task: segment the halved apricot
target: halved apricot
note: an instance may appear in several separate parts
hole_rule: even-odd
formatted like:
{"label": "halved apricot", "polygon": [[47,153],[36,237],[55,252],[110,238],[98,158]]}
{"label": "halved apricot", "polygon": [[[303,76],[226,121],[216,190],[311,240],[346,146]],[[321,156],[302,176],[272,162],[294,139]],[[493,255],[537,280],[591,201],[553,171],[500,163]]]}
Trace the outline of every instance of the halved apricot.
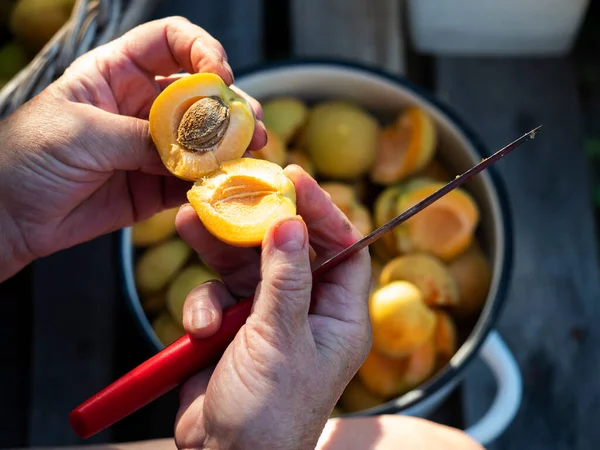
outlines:
{"label": "halved apricot", "polygon": [[183,307],[188,294],[195,288],[208,281],[219,279],[218,275],[204,265],[196,263],[183,269],[172,282],[167,291],[166,298],[166,304],[169,312],[178,324],[183,324]]}
{"label": "halved apricot", "polygon": [[388,398],[394,396],[399,395],[402,390],[401,378],[406,365],[406,360],[403,358],[391,358],[379,353],[372,348],[367,357],[358,370],[357,374],[360,380],[371,393],[381,398]]}
{"label": "halved apricot", "polygon": [[296,197],[294,185],[278,165],[265,160],[250,158],[243,158],[236,160],[223,162],[220,169],[196,183],[187,193],[188,199],[208,231],[220,240],[234,246],[247,247],[260,245],[267,230],[275,220],[296,215]]}
{"label": "halved apricot", "polygon": [[393,123],[385,127],[380,135],[376,159],[370,171],[370,177],[373,182],[383,185],[389,185],[395,183],[420,170],[432,160],[437,142],[437,132],[432,119],[423,109],[416,107],[410,107],[400,113]]}
{"label": "halved apricot", "polygon": [[424,302],[422,292],[412,283],[405,281],[393,281],[385,285],[381,286],[370,295],[369,308],[372,327],[373,341],[373,348],[380,353],[392,357],[401,357],[406,356],[421,346],[432,337],[435,327],[435,315]]}
{"label": "halved apricot", "polygon": [[459,303],[453,307],[453,311],[457,316],[464,317],[476,314],[482,309],[488,294],[492,277],[492,272],[490,264],[480,247],[474,242],[467,250],[451,261],[449,263],[449,270],[457,282],[459,294]]}
{"label": "halved apricot", "polygon": [[457,350],[457,333],[456,326],[453,319],[446,311],[436,310],[436,326],[434,334],[434,338],[437,355],[437,367],[440,368],[448,363]]}
{"label": "halved apricot", "polygon": [[400,393],[402,394],[416,387],[428,379],[433,373],[436,367],[436,346],[433,339],[429,339],[425,343],[410,354],[406,359],[406,364],[401,375],[401,388]]}
{"label": "halved apricot", "polygon": [[316,172],[314,166],[309,156],[304,152],[300,150],[296,149],[290,149],[287,153],[287,164],[294,164],[299,166],[307,172],[311,177],[315,178]]}
{"label": "halved apricot", "polygon": [[306,147],[319,174],[331,179],[350,179],[358,177],[368,172],[374,160],[378,136],[380,127],[378,121],[365,109],[355,104],[340,100],[322,102],[314,107],[309,115],[305,129]]}
{"label": "halved apricot", "polygon": [[379,280],[380,284],[384,285],[396,280],[405,280],[411,282],[420,289],[423,294],[425,303],[431,306],[444,306],[457,304],[459,299],[458,292],[458,288],[455,280],[444,263],[436,257],[430,254],[424,253],[415,253],[397,257],[386,264],[382,270]]}
{"label": "halved apricot", "polygon": [[176,233],[175,218],[178,212],[179,208],[170,208],[157,213],[150,217],[133,225],[131,231],[131,236],[132,244],[139,247],[153,245],[158,243],[172,236]]}
{"label": "halved apricot", "polygon": [[305,124],[308,114],[308,109],[304,102],[298,98],[290,96],[283,96],[267,101],[263,103],[263,122],[267,128],[277,134],[284,144],[289,144],[298,131]]}
{"label": "halved apricot", "polygon": [[359,201],[356,195],[354,188],[349,184],[341,182],[324,182],[319,185],[331,196],[332,202],[340,209],[363,236],[369,234],[373,229],[373,222],[368,208]]}
{"label": "halved apricot", "polygon": [[283,167],[285,166],[287,158],[287,150],[283,141],[278,135],[268,128],[267,129],[268,139],[266,144],[262,149],[250,151],[251,155],[257,158],[270,161]]}
{"label": "halved apricot", "polygon": [[156,246],[148,248],[139,258],[136,263],[135,270],[135,276],[136,286],[141,296],[145,297],[158,292],[166,286],[186,263],[192,254],[192,250],[186,242],[179,238],[173,238]]}
{"label": "halved apricot", "polygon": [[346,413],[350,413],[362,411],[379,405],[385,402],[384,398],[370,391],[362,382],[358,376],[355,376],[349,383],[344,390],[340,398],[339,403],[340,405]]}
{"label": "halved apricot", "polygon": [[250,143],[254,130],[254,118],[252,110],[247,101],[227,86],[219,76],[211,73],[198,73],[183,77],[166,87],[154,101],[149,114],[150,133],[165,167],[176,176],[193,182],[218,169],[222,162],[241,158]]}
{"label": "halved apricot", "polygon": [[152,323],[152,327],[159,340],[166,346],[171,344],[183,336],[185,332],[182,327],[177,324],[167,311],[163,311]]}
{"label": "halved apricot", "polygon": [[[403,191],[403,187],[400,183],[387,187],[376,197],[373,208],[373,214],[374,224],[376,228],[381,227],[396,216],[396,206],[398,198]],[[377,241],[370,245],[380,257],[386,262],[398,254],[394,232],[388,232]]]}
{"label": "halved apricot", "polygon": [[[468,192],[461,188],[456,188],[394,229],[394,233],[400,254],[415,251],[421,251],[430,252],[445,261],[452,259],[464,251],[473,241],[475,228],[478,224],[480,217],[478,206]],[[399,198],[397,204],[397,213],[404,212],[445,185],[434,181],[423,184],[419,181],[412,189],[408,189]]]}

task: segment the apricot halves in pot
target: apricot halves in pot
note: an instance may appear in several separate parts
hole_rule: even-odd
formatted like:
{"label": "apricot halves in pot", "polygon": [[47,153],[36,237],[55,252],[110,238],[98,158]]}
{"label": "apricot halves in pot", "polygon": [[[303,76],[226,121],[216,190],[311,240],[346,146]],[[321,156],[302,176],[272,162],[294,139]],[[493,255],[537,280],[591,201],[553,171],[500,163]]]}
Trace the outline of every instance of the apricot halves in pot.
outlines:
{"label": "apricot halves in pot", "polygon": [[151,135],[165,167],[176,176],[183,179],[194,181],[219,168],[222,162],[241,158],[250,143],[254,130],[254,117],[250,106],[246,100],[231,89],[217,75],[209,73],[199,73],[183,77],[166,87],[155,100],[151,108],[149,118]]}
{"label": "apricot halves in pot", "polygon": [[260,245],[267,230],[275,220],[296,215],[296,195],[294,185],[277,164],[264,160],[249,158],[242,158],[237,160],[224,162],[219,169],[197,183],[186,193],[189,201],[208,231],[222,241],[234,246],[246,247]]}

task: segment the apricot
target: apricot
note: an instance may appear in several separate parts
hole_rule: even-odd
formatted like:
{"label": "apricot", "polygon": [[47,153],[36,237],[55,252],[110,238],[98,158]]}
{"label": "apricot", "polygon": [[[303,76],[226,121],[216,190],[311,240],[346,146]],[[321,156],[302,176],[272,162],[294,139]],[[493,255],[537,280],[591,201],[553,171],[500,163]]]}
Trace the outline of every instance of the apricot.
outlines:
{"label": "apricot", "polygon": [[473,315],[477,313],[482,309],[487,297],[492,277],[492,271],[489,263],[485,255],[479,246],[474,243],[464,252],[449,263],[449,270],[456,281],[458,287],[459,297],[458,304],[453,307],[453,313],[460,317],[465,317]]}
{"label": "apricot", "polygon": [[436,257],[432,255],[424,253],[415,253],[397,257],[386,264],[382,270],[379,280],[380,284],[384,285],[396,280],[405,280],[411,282],[421,290],[425,303],[430,306],[441,306],[454,305],[458,303],[458,289],[457,284],[446,265]]}
{"label": "apricot", "polygon": [[147,246],[156,244],[163,241],[168,238],[172,237],[176,232],[175,219],[178,212],[179,208],[170,208],[157,213],[150,217],[142,221],[138,222],[132,226],[131,235],[132,244],[136,246]]}
{"label": "apricot", "polygon": [[314,163],[318,173],[330,179],[350,179],[358,177],[368,172],[374,160],[379,132],[379,124],[375,118],[363,108],[349,102],[338,100],[322,102],[313,108],[308,118],[305,132],[306,148]]}
{"label": "apricot", "polygon": [[340,182],[325,182],[320,185],[331,197],[332,202],[340,209],[363,236],[373,231],[373,222],[368,208],[359,201],[352,186],[348,184]]}
{"label": "apricot", "polygon": [[174,277],[186,263],[192,254],[192,250],[185,241],[179,238],[173,238],[156,246],[149,248],[138,258],[135,269],[135,274],[136,286],[140,293],[144,297],[157,292],[164,288]]}
{"label": "apricot", "polygon": [[263,103],[263,122],[267,128],[277,134],[284,144],[289,144],[298,131],[304,124],[308,116],[308,109],[302,100],[289,96],[285,96],[272,99],[272,100]]}
{"label": "apricot", "polygon": [[152,323],[152,327],[158,339],[166,346],[171,344],[183,336],[186,332],[173,319],[168,312],[165,311],[157,317]]}
{"label": "apricot", "polygon": [[435,347],[437,352],[437,367],[440,368],[448,363],[457,350],[457,333],[456,326],[453,319],[446,311],[436,310],[436,326],[434,334]]}
{"label": "apricot", "polygon": [[413,284],[407,281],[393,281],[385,285],[381,286],[370,295],[369,306],[373,337],[373,348],[382,354],[393,357],[401,357],[406,356],[421,346],[432,337],[435,327],[435,313],[425,304],[422,292]]}
{"label": "apricot", "polygon": [[222,163],[220,169],[194,184],[187,194],[189,201],[208,231],[222,241],[234,246],[247,247],[260,245],[267,230],[275,220],[296,215],[296,195],[294,186],[281,167],[269,161],[251,158],[242,158],[237,160]]}
{"label": "apricot", "polygon": [[313,178],[317,175],[316,174],[315,168],[309,156],[301,150],[292,149],[287,152],[287,164],[294,164],[300,166],[304,170]]}
{"label": "apricot", "polygon": [[254,118],[252,110],[247,101],[227,86],[219,76],[211,73],[198,73],[183,77],[166,87],[154,101],[149,114],[150,133],[165,167],[176,176],[186,180],[195,181],[218,169],[222,162],[241,158],[250,143],[254,130]]}
{"label": "apricot", "polygon": [[393,123],[385,127],[381,132],[376,153],[376,159],[370,171],[370,178],[375,183],[383,185],[389,185],[401,180],[425,167],[433,158],[437,142],[437,133],[434,122],[425,111],[417,107],[410,107],[398,115]]}
{"label": "apricot", "polygon": [[[389,186],[379,193],[374,202],[373,209],[373,215],[375,227],[378,228],[385,224],[396,216],[396,205],[399,197],[403,190],[403,186],[399,184]],[[379,240],[372,244],[373,249],[385,262],[398,254],[395,236],[394,232],[388,232],[382,236]]]}
{"label": "apricot", "polygon": [[402,394],[416,387],[428,379],[433,373],[436,367],[436,348],[434,340],[430,339],[412,353],[407,357],[404,369],[401,375],[401,387],[400,393]]}
{"label": "apricot", "polygon": [[210,280],[219,279],[218,275],[204,265],[198,264],[193,264],[183,269],[172,282],[168,289],[166,297],[166,303],[168,310],[177,323],[183,324],[183,307],[187,296],[193,289]]}
{"label": "apricot", "polygon": [[340,398],[339,403],[345,412],[348,413],[358,412],[380,405],[385,402],[384,398],[371,392],[362,382],[358,376],[355,376],[346,387]]}
{"label": "apricot", "polygon": [[[479,209],[474,200],[468,192],[461,188],[456,188],[394,229],[394,234],[400,254],[418,251],[430,252],[446,262],[453,259],[465,250],[473,242],[475,229],[478,224],[480,217]],[[398,198],[396,213],[402,213],[444,186],[443,182],[417,180]]]}
{"label": "apricot", "polygon": [[258,150],[250,151],[251,155],[257,158],[269,161],[283,167],[286,165],[287,157],[287,150],[283,141],[279,136],[267,127],[267,133],[268,139],[266,145],[262,148]]}

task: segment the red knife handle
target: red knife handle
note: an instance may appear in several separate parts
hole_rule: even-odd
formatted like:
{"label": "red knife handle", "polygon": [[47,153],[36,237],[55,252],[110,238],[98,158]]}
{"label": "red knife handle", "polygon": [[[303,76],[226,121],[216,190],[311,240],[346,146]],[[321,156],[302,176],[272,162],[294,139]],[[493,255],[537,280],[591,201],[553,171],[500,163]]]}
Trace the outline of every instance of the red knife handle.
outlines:
{"label": "red knife handle", "polygon": [[207,367],[220,357],[250,315],[253,300],[251,296],[224,311],[221,326],[217,332],[210,337],[202,339],[193,339],[187,334],[146,361],[80,405],[70,413],[69,419],[72,428],[77,435],[84,439],[94,435],[136,411],[177,386],[195,373]]}

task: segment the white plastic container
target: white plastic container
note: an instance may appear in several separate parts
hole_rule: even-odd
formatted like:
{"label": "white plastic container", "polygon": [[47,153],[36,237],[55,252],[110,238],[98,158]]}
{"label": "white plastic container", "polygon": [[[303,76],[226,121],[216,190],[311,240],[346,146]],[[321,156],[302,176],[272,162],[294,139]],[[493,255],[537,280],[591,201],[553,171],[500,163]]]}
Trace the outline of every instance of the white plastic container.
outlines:
{"label": "white plastic container", "polygon": [[570,52],[589,4],[589,0],[406,0],[409,34],[414,51],[423,53],[452,55],[507,56],[563,55]]}

